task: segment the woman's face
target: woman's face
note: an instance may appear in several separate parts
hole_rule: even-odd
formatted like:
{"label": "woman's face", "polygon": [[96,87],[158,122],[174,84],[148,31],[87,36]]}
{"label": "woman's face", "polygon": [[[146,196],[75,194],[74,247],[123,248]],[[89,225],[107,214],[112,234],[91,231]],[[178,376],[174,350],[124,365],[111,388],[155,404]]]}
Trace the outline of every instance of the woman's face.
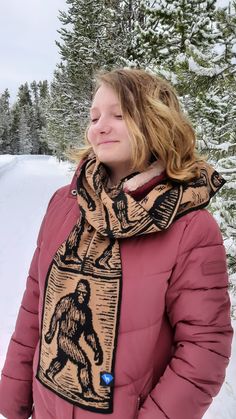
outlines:
{"label": "woman's face", "polygon": [[119,100],[114,90],[109,86],[105,84],[102,84],[97,91],[94,97],[90,111],[90,118],[91,120],[87,135],[90,143],[98,159],[110,169],[114,181],[118,181],[130,173],[129,169],[131,165],[131,143],[127,125],[123,118],[120,105]]}

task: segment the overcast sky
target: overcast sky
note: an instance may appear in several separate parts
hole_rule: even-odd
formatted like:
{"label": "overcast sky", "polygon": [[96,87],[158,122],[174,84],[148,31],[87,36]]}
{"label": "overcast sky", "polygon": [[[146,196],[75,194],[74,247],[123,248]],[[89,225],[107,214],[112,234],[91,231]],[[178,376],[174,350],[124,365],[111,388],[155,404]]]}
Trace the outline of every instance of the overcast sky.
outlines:
{"label": "overcast sky", "polygon": [[[59,39],[59,35],[56,30],[61,27],[61,23],[58,18],[58,10],[66,10],[66,0],[0,0],[0,94],[7,88],[10,92],[12,101],[14,100],[19,86],[23,83],[42,80],[46,79],[51,80],[56,65],[60,60],[58,49],[55,44],[55,39]],[[227,4],[229,0],[218,0],[219,5]]]}
{"label": "overcast sky", "polygon": [[61,27],[61,23],[58,18],[58,10],[65,10],[66,6],[66,0],[0,0],[0,90],[1,94],[8,87],[13,100],[21,83],[43,80],[52,78],[56,63],[60,60],[58,48],[55,44],[55,39],[59,39],[59,35],[56,30]]}

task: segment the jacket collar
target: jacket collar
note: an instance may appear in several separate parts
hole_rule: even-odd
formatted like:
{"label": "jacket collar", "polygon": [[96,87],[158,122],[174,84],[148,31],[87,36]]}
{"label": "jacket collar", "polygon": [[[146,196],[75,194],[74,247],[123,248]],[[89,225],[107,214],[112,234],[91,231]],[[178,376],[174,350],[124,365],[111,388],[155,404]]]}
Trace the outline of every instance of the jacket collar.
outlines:
{"label": "jacket collar", "polygon": [[[143,198],[150,190],[164,179],[166,178],[166,173],[163,166],[159,161],[156,161],[150,165],[144,172],[136,174],[132,177],[125,181],[123,186],[124,192],[132,196],[134,199],[139,200]],[[69,198],[77,198],[77,190],[76,188],[77,184],[77,180],[80,174],[84,161],[79,163],[79,164],[75,172],[70,185],[68,195]]]}

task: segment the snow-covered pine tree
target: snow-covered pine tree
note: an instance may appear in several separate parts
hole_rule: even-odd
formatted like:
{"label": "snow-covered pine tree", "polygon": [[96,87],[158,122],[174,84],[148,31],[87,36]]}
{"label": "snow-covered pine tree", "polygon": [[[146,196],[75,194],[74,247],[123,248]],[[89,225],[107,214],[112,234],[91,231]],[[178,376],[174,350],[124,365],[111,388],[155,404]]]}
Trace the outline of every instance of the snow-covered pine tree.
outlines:
{"label": "snow-covered pine tree", "polygon": [[39,134],[39,154],[50,154],[50,150],[46,141],[45,140],[43,133],[46,128],[47,120],[47,105],[50,99],[49,84],[47,80],[43,80],[38,82],[38,96],[37,111],[34,112],[37,114]]}
{"label": "snow-covered pine tree", "polygon": [[40,101],[44,100],[45,98],[46,100],[49,94],[49,84],[47,80],[42,80],[44,81],[39,81],[38,83],[39,93]]}
{"label": "snow-covered pine tree", "polygon": [[11,118],[10,137],[10,147],[9,145],[10,150],[10,154],[18,154],[19,152],[19,125],[21,109],[19,103],[15,102],[11,108]]}
{"label": "snow-covered pine tree", "polygon": [[[214,47],[218,35],[217,33],[215,20],[216,0],[209,0],[205,1],[201,0],[142,0],[143,22],[136,27],[136,44],[134,49],[132,58],[137,65],[144,65],[162,74],[173,83],[178,84],[179,93],[183,94],[187,91],[192,90],[193,84],[193,74],[191,80],[186,76],[190,67],[196,65],[202,67],[207,66],[214,55],[213,45]],[[196,94],[195,86],[193,89]]]}
{"label": "snow-covered pine tree", "polygon": [[46,124],[46,116],[45,111],[46,99],[49,94],[48,84],[46,80],[38,83],[34,81],[30,84],[32,100],[32,119],[31,124],[30,133],[32,140],[32,154],[43,154],[48,152],[48,148],[46,143],[41,139],[41,135],[42,131]]}
{"label": "snow-covered pine tree", "polygon": [[144,18],[142,4],[142,0],[126,0],[120,1],[113,0],[105,2],[110,4],[110,12],[112,19],[113,23],[110,34],[113,40],[111,46],[113,50],[113,54],[116,54],[117,58],[114,61],[116,67],[121,66],[134,66],[135,64],[133,60],[133,51],[136,46],[136,37],[137,35],[136,30],[137,26],[142,25]]}
{"label": "snow-covered pine tree", "polygon": [[16,117],[14,122],[16,123],[15,130],[16,139],[18,142],[18,146],[17,153],[23,154],[21,153],[24,148],[24,137],[23,139],[24,131],[27,136],[25,139],[26,144],[26,148],[33,152],[33,153],[37,153],[37,139],[34,139],[35,134],[33,124],[34,126],[34,118],[33,109],[32,94],[29,86],[27,82],[19,86],[17,97],[17,100],[15,109]]}
{"label": "snow-covered pine tree", "polygon": [[39,154],[40,140],[40,132],[42,129],[42,124],[41,117],[39,109],[39,99],[38,84],[34,80],[30,85],[31,94],[32,100],[32,114],[30,131],[30,135],[32,143],[32,147],[31,148],[32,154]]}
{"label": "snow-covered pine tree", "polygon": [[10,132],[11,118],[10,107],[9,103],[10,95],[8,89],[6,89],[2,95],[1,93],[0,100],[0,154],[6,154],[11,152],[10,147]]}
{"label": "snow-covered pine tree", "polygon": [[19,106],[23,107],[28,106],[32,106],[32,101],[30,89],[28,84],[27,82],[24,84],[20,85],[19,89],[18,90],[18,94],[17,94]]}
{"label": "snow-covered pine tree", "polygon": [[78,109],[73,109],[71,103],[71,95],[67,93],[68,80],[66,72],[62,63],[56,72],[54,80],[51,84],[50,89],[50,93],[44,101],[46,121],[46,125],[43,127],[41,135],[41,141],[46,143],[49,150],[60,159],[65,155],[69,144],[75,144],[78,140],[81,134],[81,129]]}
{"label": "snow-covered pine tree", "polygon": [[[205,93],[198,98],[198,107],[201,112],[201,129],[199,134],[201,147],[203,152],[207,152],[210,158],[218,170],[223,174],[227,181],[219,196],[216,197],[212,205],[212,210],[217,218],[223,232],[227,251],[230,270],[231,275],[235,271],[236,263],[236,194],[235,190],[236,178],[236,131],[235,127],[236,113],[236,6],[236,2],[232,3],[230,2],[228,6],[217,10],[218,25],[217,25],[220,35],[216,49],[218,54],[214,61],[220,70],[213,77],[209,78],[209,87]],[[236,283],[234,286],[236,292]]]}
{"label": "snow-covered pine tree", "polygon": [[20,86],[18,90],[17,98],[14,104],[10,107],[9,100],[9,93],[7,89],[0,97],[0,152],[3,153],[20,154],[25,153],[40,154],[48,152],[47,144],[41,140],[41,133],[43,128],[46,124],[45,107],[45,101],[47,96],[49,95],[48,83],[46,80],[37,84],[34,80],[30,86],[26,83]]}
{"label": "snow-covered pine tree", "polygon": [[19,154],[31,154],[31,152],[33,148],[30,130],[30,128],[28,124],[28,119],[25,114],[24,108],[21,108],[20,111],[19,124],[18,128],[19,148]]}

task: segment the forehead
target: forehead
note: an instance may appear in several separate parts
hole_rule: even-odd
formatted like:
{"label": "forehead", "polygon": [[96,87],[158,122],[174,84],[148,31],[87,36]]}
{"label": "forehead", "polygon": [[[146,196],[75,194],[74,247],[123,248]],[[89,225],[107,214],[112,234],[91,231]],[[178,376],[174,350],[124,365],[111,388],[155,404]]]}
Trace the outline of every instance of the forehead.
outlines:
{"label": "forehead", "polygon": [[101,84],[101,85],[96,92],[94,96],[90,110],[92,111],[102,107],[103,106],[108,106],[111,108],[120,107],[120,102],[117,94],[113,88],[106,84]]}

